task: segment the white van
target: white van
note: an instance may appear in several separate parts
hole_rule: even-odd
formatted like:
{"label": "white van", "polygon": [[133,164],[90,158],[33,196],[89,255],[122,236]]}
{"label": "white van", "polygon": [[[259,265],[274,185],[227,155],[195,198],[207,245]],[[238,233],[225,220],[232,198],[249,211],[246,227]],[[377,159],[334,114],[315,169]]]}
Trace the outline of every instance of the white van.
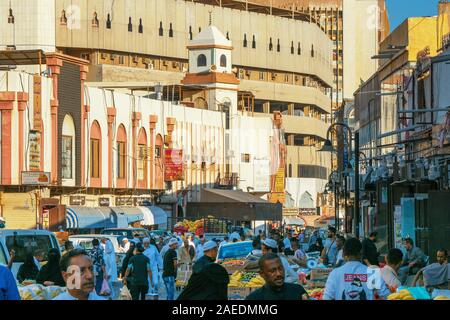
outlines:
{"label": "white van", "polygon": [[15,259],[11,270],[15,276],[15,278],[19,268],[24,261],[27,254],[35,252],[37,250],[42,250],[45,254],[44,262],[49,249],[56,248],[60,253],[60,248],[57,239],[53,233],[45,230],[24,230],[2,229],[0,231],[0,264],[7,265],[10,258],[9,252],[13,249],[15,252]]}

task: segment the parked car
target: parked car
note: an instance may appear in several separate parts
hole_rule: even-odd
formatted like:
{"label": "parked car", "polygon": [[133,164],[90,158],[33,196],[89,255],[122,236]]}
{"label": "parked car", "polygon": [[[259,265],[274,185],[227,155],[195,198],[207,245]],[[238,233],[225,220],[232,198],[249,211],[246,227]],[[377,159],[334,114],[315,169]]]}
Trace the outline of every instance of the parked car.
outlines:
{"label": "parked car", "polygon": [[15,257],[12,267],[12,271],[15,277],[18,271],[18,270],[25,260],[26,255],[29,253],[33,253],[37,250],[42,250],[45,254],[43,263],[44,261],[45,263],[47,254],[50,249],[54,248],[60,251],[60,249],[58,241],[53,233],[45,230],[24,230],[2,229],[0,231],[0,264],[7,265],[10,258],[10,251],[14,249]]}
{"label": "parked car", "polygon": [[147,237],[151,238],[151,231],[141,228],[108,228],[110,229],[105,229],[100,233],[103,235],[113,235],[124,236],[131,240],[134,238],[134,234],[139,234],[139,237],[141,241],[145,238]]}
{"label": "parked car", "polygon": [[118,272],[122,265],[123,260],[125,257],[126,253],[122,251],[120,244],[124,236],[118,235],[114,235],[92,234],[87,234],[85,235],[75,235],[69,236],[69,240],[73,243],[74,247],[78,246],[83,248],[88,252],[93,249],[92,240],[95,239],[108,238],[113,244],[116,255],[116,261],[118,268]]}
{"label": "parked car", "polygon": [[253,250],[252,241],[241,241],[243,242],[230,243],[220,246],[217,256],[217,261],[223,261],[224,259],[228,259],[243,258],[248,256],[252,251]]}

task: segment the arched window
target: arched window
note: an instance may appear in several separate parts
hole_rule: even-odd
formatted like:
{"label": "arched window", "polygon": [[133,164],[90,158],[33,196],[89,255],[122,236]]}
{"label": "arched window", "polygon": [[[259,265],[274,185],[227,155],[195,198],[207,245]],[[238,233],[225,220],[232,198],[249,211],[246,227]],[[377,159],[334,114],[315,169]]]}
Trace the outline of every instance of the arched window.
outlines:
{"label": "arched window", "polygon": [[197,59],[197,67],[203,67],[207,65],[207,59],[205,55],[204,54],[200,54]]}
{"label": "arched window", "polygon": [[137,180],[140,181],[146,181],[147,177],[147,161],[148,157],[147,150],[148,150],[147,145],[147,136],[146,132],[144,128],[141,128],[138,137],[138,149],[137,170]]}
{"label": "arched window", "polygon": [[314,201],[310,193],[308,192],[304,192],[300,198],[299,205],[300,208],[310,209],[315,207],[314,205]]}
{"label": "arched window", "polygon": [[269,51],[272,51],[273,49],[272,37],[271,39],[270,37],[269,47]]}
{"label": "arched window", "polygon": [[117,134],[117,151],[116,149],[117,155],[117,178],[120,179],[125,179],[126,177],[127,169],[126,171],[127,165],[127,136],[126,132],[125,127],[121,124],[118,129]]}
{"label": "arched window", "polygon": [[164,30],[163,29],[163,25],[162,21],[160,21],[159,34],[159,36],[163,36]]}
{"label": "arched window", "polygon": [[61,150],[61,179],[74,179],[75,175],[75,139],[75,127],[73,119],[68,113],[64,118],[63,123],[62,131]]}
{"label": "arched window", "polygon": [[89,164],[90,168],[90,178],[100,178],[101,170],[101,131],[100,126],[97,121],[94,121],[91,126],[90,135],[90,149],[89,156],[90,160]]}
{"label": "arched window", "polygon": [[227,59],[226,55],[222,54],[220,57],[220,66],[226,68],[227,66]]}
{"label": "arched window", "polygon": [[99,21],[98,17],[97,12],[94,12],[92,22],[92,26],[95,27],[99,27]]}
{"label": "arched window", "polygon": [[106,28],[109,29],[111,29],[111,21],[110,14],[107,14]]}
{"label": "arched window", "polygon": [[141,34],[143,33],[143,29],[142,18],[139,19],[138,33],[142,33]]}

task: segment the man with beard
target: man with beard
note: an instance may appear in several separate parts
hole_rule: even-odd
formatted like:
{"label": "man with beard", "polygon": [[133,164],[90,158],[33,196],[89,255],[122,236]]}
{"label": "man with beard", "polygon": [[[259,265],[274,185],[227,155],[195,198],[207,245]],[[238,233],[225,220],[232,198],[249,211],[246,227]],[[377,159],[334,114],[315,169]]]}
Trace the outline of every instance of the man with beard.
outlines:
{"label": "man with beard", "polygon": [[106,299],[97,295],[95,291],[93,265],[92,261],[86,251],[78,249],[74,249],[66,253],[62,258],[60,264],[63,278],[66,283],[67,291],[59,295],[52,300],[106,300]]}
{"label": "man with beard", "polygon": [[362,259],[364,263],[368,266],[378,266],[378,258],[379,254],[377,250],[377,248],[375,244],[377,241],[377,232],[372,232],[369,236],[369,238],[364,239],[362,242]]}
{"label": "man with beard", "polygon": [[[342,266],[333,270],[330,274],[327,280],[323,297],[323,300],[374,300],[375,290],[381,298],[386,298],[390,293],[381,277],[371,279],[376,274],[374,269],[370,269],[365,265],[361,263],[361,258],[362,244],[357,238],[351,238],[346,241],[343,248],[343,252],[346,263]],[[369,283],[374,285],[367,286]]]}
{"label": "man with beard", "polygon": [[336,228],[330,226],[328,229],[328,237],[325,242],[323,251],[322,252],[321,256],[324,262],[324,265],[328,266],[329,265],[334,265],[336,262],[337,255],[338,251],[336,241]]}
{"label": "man with beard", "polygon": [[285,271],[280,258],[276,253],[266,253],[259,261],[260,276],[265,279],[265,286],[254,291],[245,299],[248,300],[252,300],[256,301],[265,300],[307,300],[308,296],[305,290],[301,285],[289,283],[285,283]]}

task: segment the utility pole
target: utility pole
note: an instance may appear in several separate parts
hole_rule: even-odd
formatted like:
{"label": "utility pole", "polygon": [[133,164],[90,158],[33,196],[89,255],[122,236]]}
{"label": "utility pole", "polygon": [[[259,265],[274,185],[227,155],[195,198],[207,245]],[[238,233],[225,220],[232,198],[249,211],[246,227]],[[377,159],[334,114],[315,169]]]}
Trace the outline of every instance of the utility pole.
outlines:
{"label": "utility pole", "polygon": [[360,213],[359,206],[360,188],[359,183],[360,178],[359,171],[359,132],[355,131],[355,169],[355,193],[354,206],[355,228],[355,237],[359,239],[359,224],[360,220],[359,213]]}

